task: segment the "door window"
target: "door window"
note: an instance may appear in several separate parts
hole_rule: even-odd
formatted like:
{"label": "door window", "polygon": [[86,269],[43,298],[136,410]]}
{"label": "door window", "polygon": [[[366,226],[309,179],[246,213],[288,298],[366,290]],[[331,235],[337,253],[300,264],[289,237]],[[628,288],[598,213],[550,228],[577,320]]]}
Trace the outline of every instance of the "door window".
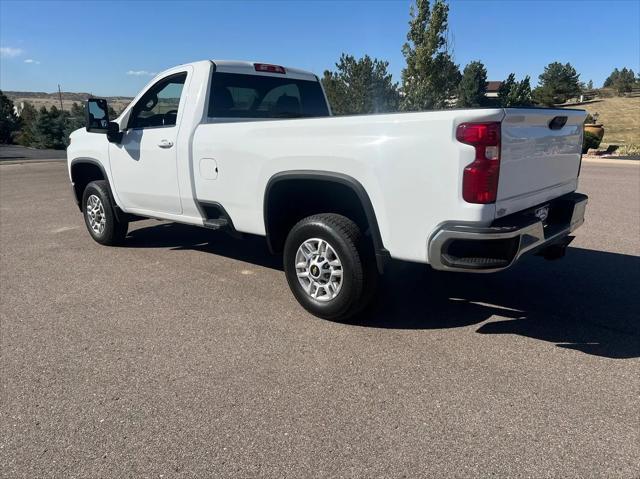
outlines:
{"label": "door window", "polygon": [[180,73],[166,78],[160,81],[148,90],[133,108],[131,116],[128,125],[129,128],[143,128],[172,126],[176,125],[178,109],[181,95],[187,75],[187,73]]}

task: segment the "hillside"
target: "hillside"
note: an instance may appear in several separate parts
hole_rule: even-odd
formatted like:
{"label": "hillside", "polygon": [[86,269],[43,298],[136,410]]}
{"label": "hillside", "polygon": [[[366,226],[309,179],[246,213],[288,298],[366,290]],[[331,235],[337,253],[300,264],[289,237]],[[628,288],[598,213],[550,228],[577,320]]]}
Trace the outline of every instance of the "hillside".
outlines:
{"label": "hillside", "polygon": [[[28,102],[34,105],[37,109],[43,106],[48,108],[54,105],[59,108],[60,104],[58,92],[49,93],[43,92],[32,92],[4,91],[3,93],[12,100],[15,105],[19,105],[22,102]],[[73,103],[82,103],[88,98],[92,96],[91,93],[61,92],[63,107],[65,110],[70,109]],[[128,97],[117,96],[113,97],[106,97],[112,107],[117,111],[121,111],[129,104],[132,98]]]}
{"label": "hillside", "polygon": [[602,144],[630,145],[640,145],[640,97],[615,97],[611,98],[604,98],[599,101],[579,106],[578,108],[583,108],[593,115],[595,113],[599,114],[598,122],[603,124],[605,129],[605,133]]}

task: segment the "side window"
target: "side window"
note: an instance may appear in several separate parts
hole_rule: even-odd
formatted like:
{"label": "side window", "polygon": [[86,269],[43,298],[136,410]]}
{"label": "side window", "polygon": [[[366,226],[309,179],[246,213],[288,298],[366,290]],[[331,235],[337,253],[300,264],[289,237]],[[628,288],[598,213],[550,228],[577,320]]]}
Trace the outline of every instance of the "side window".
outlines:
{"label": "side window", "polygon": [[187,75],[187,73],[180,73],[166,78],[160,81],[148,90],[133,108],[132,112],[128,125],[129,128],[142,128],[168,126],[172,126],[176,125],[179,102]]}

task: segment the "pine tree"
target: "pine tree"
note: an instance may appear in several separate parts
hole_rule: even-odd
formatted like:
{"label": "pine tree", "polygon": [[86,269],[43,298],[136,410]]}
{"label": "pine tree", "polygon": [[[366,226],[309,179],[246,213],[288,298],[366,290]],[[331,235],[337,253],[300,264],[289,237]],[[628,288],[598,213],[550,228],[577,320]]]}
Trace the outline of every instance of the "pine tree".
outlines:
{"label": "pine tree", "polygon": [[613,72],[606,78],[603,84],[603,88],[609,88],[613,86],[613,82],[618,78],[620,73],[618,69],[614,68]]}
{"label": "pine tree", "polygon": [[361,60],[343,53],[338,63],[336,63],[337,71],[325,71],[322,80],[323,85],[333,112],[338,115],[349,114],[359,114],[397,111],[400,100],[397,83],[393,83],[391,74],[387,72],[388,62],[373,59],[366,55]]}
{"label": "pine tree", "polygon": [[515,73],[510,73],[507,78],[507,79],[502,82],[500,86],[498,91],[498,95],[499,101],[501,106],[509,106],[509,96],[512,90],[516,86]]}
{"label": "pine tree", "polygon": [[84,127],[86,122],[85,117],[85,110],[81,104],[74,102],[71,107],[69,114],[68,113],[65,129],[65,138],[68,142],[68,137],[72,132],[76,130]]}
{"label": "pine tree", "polygon": [[12,143],[19,130],[21,125],[20,118],[16,115],[13,102],[0,90],[0,143],[7,144]]}
{"label": "pine tree", "polygon": [[602,87],[609,88],[607,87],[614,88],[619,95],[632,91],[633,86],[636,82],[636,78],[633,70],[625,68],[619,71],[616,67],[605,81]]}
{"label": "pine tree", "polygon": [[53,121],[45,106],[42,106],[39,110],[34,123],[33,132],[33,141],[32,146],[39,148],[50,148],[52,143],[51,134]]}
{"label": "pine tree", "polygon": [[483,64],[479,61],[475,61],[468,64],[465,68],[460,82],[458,87],[457,102],[457,107],[480,107],[487,103],[486,95],[487,81],[487,71]]}
{"label": "pine tree", "polygon": [[34,146],[35,140],[35,124],[38,116],[38,112],[32,104],[28,102],[25,102],[20,115],[22,126],[17,138],[18,143],[24,146]]}
{"label": "pine tree", "polygon": [[558,62],[553,62],[544,68],[544,72],[539,77],[540,85],[533,92],[534,99],[541,104],[550,106],[563,103],[572,98],[579,96],[581,91],[579,79],[579,75],[570,63],[562,64]]}
{"label": "pine tree", "polygon": [[510,106],[524,107],[533,105],[532,92],[530,84],[530,77],[527,75],[524,79],[517,83],[514,94],[509,97]]}
{"label": "pine tree", "polygon": [[531,98],[532,94],[530,84],[530,78],[528,75],[522,80],[518,82],[515,78],[515,73],[510,73],[505,81],[503,81],[499,89],[498,96],[500,105],[504,107],[520,107],[529,106],[533,103]]}

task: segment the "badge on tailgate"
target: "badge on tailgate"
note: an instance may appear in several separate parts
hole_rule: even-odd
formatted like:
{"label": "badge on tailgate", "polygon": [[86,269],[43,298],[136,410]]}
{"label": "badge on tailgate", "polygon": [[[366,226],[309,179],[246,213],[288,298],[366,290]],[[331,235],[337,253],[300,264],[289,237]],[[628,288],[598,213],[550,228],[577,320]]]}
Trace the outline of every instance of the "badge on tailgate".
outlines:
{"label": "badge on tailgate", "polygon": [[547,219],[549,215],[549,205],[544,205],[546,206],[542,206],[535,209],[534,214],[538,219],[544,223]]}

